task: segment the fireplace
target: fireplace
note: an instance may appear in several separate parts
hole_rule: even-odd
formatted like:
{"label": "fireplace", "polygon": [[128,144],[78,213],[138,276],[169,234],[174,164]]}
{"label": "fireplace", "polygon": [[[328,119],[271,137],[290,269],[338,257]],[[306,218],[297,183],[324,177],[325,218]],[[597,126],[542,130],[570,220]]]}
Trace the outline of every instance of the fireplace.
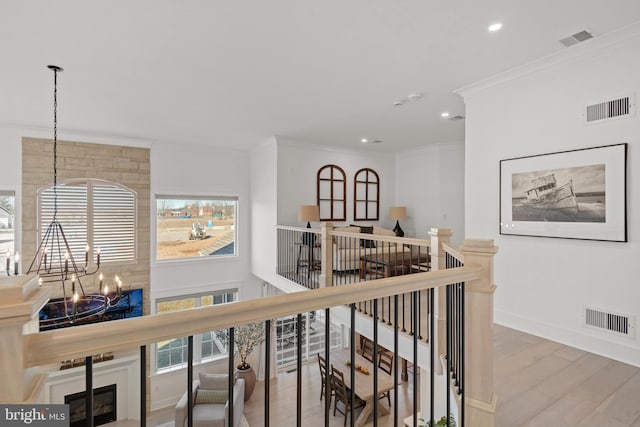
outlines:
{"label": "fireplace", "polygon": [[[94,425],[97,426],[117,420],[117,388],[115,383],[110,385],[93,389],[93,396]],[[70,427],[81,427],[85,425],[86,417],[85,391],[77,393],[71,394],[64,397],[65,404],[69,404],[70,418]]]}

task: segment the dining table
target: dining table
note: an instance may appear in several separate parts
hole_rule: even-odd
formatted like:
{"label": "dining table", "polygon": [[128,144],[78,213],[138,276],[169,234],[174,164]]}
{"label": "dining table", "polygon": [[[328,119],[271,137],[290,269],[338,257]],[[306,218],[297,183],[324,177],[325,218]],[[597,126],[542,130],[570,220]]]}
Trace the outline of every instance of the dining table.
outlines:
{"label": "dining table", "polygon": [[376,366],[356,352],[355,357],[356,366],[362,366],[368,370],[368,374],[355,370],[355,382],[352,386],[350,371],[351,358],[350,349],[346,348],[336,351],[332,351],[327,366],[333,365],[344,374],[345,385],[353,391],[365,404],[354,424],[358,427],[365,425],[369,417],[372,413],[375,404],[378,404],[378,416],[383,415],[388,415],[391,410],[379,401],[378,396],[382,393],[392,390],[394,387],[394,381],[393,376],[378,368],[378,375],[377,394],[374,393],[374,370]]}

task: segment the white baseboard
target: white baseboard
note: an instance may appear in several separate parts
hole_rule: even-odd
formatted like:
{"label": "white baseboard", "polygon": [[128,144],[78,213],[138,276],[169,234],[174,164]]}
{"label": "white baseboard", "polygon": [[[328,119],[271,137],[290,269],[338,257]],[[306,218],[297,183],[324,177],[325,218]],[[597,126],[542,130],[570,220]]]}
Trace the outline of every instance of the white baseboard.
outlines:
{"label": "white baseboard", "polygon": [[182,396],[182,394],[178,395],[180,396],[174,397],[170,397],[165,399],[154,401],[151,402],[151,406],[150,409],[151,411],[155,411],[167,408],[168,407],[175,407],[178,401]]}
{"label": "white baseboard", "polygon": [[494,323],[501,325],[557,342],[635,366],[640,367],[640,348],[637,341],[614,337],[605,333],[599,333],[586,328],[579,330],[571,329],[529,318],[502,310],[494,309]]}

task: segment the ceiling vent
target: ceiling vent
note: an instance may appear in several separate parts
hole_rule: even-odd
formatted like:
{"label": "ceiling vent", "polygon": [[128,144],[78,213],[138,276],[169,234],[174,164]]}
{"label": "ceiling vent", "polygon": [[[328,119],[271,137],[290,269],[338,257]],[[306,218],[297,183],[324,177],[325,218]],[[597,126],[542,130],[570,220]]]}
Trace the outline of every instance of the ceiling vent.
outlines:
{"label": "ceiling vent", "polygon": [[456,115],[448,118],[448,120],[455,121],[459,121],[464,119],[464,116],[460,115]]}
{"label": "ceiling vent", "polygon": [[635,105],[634,94],[621,97],[616,99],[612,99],[586,106],[585,115],[585,123],[587,124],[605,121],[613,119],[627,118],[635,115]]}
{"label": "ceiling vent", "polygon": [[584,318],[584,325],[589,328],[608,332],[618,336],[624,336],[630,338],[635,338],[635,317],[618,313],[610,312],[591,307],[585,307]]}
{"label": "ceiling vent", "polygon": [[595,37],[593,33],[587,30],[583,30],[563,39],[559,40],[560,43],[567,47],[574,45],[592,38]]}

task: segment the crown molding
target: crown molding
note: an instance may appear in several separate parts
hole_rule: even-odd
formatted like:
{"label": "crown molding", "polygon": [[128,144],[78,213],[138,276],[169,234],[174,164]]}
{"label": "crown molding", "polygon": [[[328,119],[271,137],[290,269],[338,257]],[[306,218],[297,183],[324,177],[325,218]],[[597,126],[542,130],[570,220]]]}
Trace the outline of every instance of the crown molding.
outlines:
{"label": "crown molding", "polygon": [[[116,134],[86,131],[70,129],[58,128],[58,140],[97,143],[95,144],[125,145],[130,147],[145,148],[151,148],[153,141],[147,139]],[[52,128],[48,126],[40,126],[29,124],[0,122],[0,128],[5,129],[19,133],[23,137],[43,139],[52,139]]]}
{"label": "crown molding", "polygon": [[612,46],[633,38],[640,36],[640,21],[605,34],[584,42],[556,52],[552,54],[471,84],[454,90],[454,92],[465,98],[490,88],[496,86],[530,75],[553,66],[581,58],[588,55],[592,55]]}

